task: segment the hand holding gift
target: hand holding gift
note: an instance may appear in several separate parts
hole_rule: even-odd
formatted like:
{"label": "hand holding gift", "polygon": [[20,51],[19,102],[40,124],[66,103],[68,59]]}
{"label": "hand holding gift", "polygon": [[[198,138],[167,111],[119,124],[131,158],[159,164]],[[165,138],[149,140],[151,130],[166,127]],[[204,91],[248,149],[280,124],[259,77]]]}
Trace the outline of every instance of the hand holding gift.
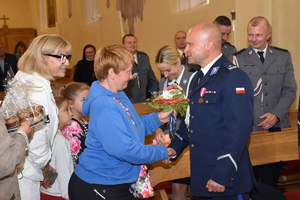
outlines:
{"label": "hand holding gift", "polygon": [[[154,94],[153,98],[147,100],[147,102],[143,104],[150,106],[155,109],[162,110],[166,111],[173,110],[183,116],[186,114],[186,110],[188,106],[188,103],[189,99],[184,97],[186,96],[185,95],[183,89],[173,81],[171,81],[165,91],[159,92],[157,93],[159,94]],[[170,122],[169,120],[170,126],[169,125],[170,138],[172,139],[176,136],[177,136],[181,139],[182,139],[176,132],[176,119],[173,113],[171,113],[170,116]]]}
{"label": "hand holding gift", "polygon": [[8,133],[15,133],[20,126],[26,123],[29,118],[34,118],[33,123],[32,121],[31,127],[37,127],[38,125],[42,125],[45,121],[45,111],[43,105],[38,105],[30,101],[29,96],[30,90],[38,88],[33,88],[33,84],[28,81],[11,81],[6,87],[6,95],[4,100],[1,106],[1,110],[4,116],[5,124],[8,130]]}

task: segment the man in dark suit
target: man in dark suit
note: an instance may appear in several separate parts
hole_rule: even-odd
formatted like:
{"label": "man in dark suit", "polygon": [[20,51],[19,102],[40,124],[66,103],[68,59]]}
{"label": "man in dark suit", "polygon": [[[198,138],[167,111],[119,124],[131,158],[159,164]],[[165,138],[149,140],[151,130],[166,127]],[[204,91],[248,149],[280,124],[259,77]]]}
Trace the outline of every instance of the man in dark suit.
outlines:
{"label": "man in dark suit", "polygon": [[[251,19],[247,27],[248,39],[250,46],[246,49],[241,50],[235,54],[234,61],[238,67],[247,73],[251,80],[254,90],[254,114],[252,131],[256,131],[267,130],[272,127],[278,127],[283,128],[290,127],[290,122],[288,116],[288,112],[296,96],[297,87],[294,75],[294,70],[291,58],[291,54],[287,50],[274,47],[268,45],[268,41],[271,36],[271,30],[268,21],[263,17],[259,16]],[[282,163],[276,163],[256,167],[254,168],[257,179],[276,188]]]}
{"label": "man in dark suit", "polygon": [[[253,88],[250,80],[246,74],[231,63],[226,58],[221,52],[222,41],[220,32],[217,26],[212,23],[199,23],[191,28],[187,35],[187,46],[185,50],[188,58],[188,62],[200,65],[201,69],[194,76],[188,86],[188,96],[190,103],[185,122],[181,123],[178,133],[184,140],[175,137],[169,146],[171,152],[170,157],[174,156],[178,157],[186,147],[190,146],[191,174],[191,195],[198,196],[202,199],[223,200],[239,200],[237,199],[249,200],[249,193],[256,183],[253,173],[248,151],[246,145],[250,135],[253,112]],[[164,160],[164,163],[169,163],[169,160]]]}
{"label": "man in dark suit", "polygon": [[174,36],[174,41],[175,47],[179,53],[181,58],[181,63],[185,65],[186,65],[187,62],[186,57],[184,51],[184,50],[186,46],[186,32],[185,32],[181,30],[180,30],[176,32]]}
{"label": "man in dark suit", "polygon": [[[0,41],[0,91],[4,91],[3,81],[6,79],[8,75],[11,76],[12,79],[14,75],[18,71],[17,64],[18,60],[17,60],[16,56],[11,54],[5,53],[5,48],[4,43]],[[12,70],[13,74],[11,74],[11,72]]]}
{"label": "man in dark suit", "polygon": [[148,55],[145,52],[137,51],[138,47],[137,40],[135,36],[131,34],[126,34],[122,39],[122,43],[125,48],[132,53],[135,61],[135,65],[132,71],[133,79],[129,81],[127,88],[124,91],[132,103],[138,103],[145,102],[147,98],[151,97],[153,91],[158,91],[159,87],[158,82],[151,67]]}
{"label": "man in dark suit", "polygon": [[229,18],[225,16],[218,16],[214,21],[213,23],[217,25],[221,33],[222,37],[222,52],[228,60],[232,62],[233,60],[233,54],[237,52],[236,47],[231,44],[228,42],[227,41],[231,33],[232,29],[232,27],[231,22]]}

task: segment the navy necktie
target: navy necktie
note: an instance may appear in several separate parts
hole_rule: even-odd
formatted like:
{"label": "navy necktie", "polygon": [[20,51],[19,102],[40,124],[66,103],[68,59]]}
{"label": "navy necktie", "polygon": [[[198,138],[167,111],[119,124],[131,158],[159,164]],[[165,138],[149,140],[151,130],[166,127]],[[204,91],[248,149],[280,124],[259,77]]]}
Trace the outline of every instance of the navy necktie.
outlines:
{"label": "navy necktie", "polygon": [[199,72],[198,78],[197,76],[196,78],[193,85],[193,89],[194,91],[197,87],[197,86],[200,82],[204,75],[204,74],[201,69]]}
{"label": "navy necktie", "polygon": [[263,64],[264,62],[264,52],[262,51],[258,51],[257,54],[259,55],[260,59],[262,62]]}

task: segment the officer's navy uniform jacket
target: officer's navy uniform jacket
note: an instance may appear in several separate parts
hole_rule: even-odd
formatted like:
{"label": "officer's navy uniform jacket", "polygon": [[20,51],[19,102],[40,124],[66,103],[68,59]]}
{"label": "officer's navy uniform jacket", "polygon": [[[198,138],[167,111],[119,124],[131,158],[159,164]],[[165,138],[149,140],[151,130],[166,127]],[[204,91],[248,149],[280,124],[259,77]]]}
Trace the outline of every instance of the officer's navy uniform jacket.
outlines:
{"label": "officer's navy uniform jacket", "polygon": [[[252,119],[253,119],[253,88],[250,80],[246,74],[231,63],[222,55],[212,66],[205,76],[199,80],[199,72],[194,76],[189,86],[190,111],[189,120],[189,129],[182,121],[178,133],[183,137],[183,141],[176,137],[169,146],[173,148],[177,153],[177,158],[186,147],[190,146],[191,172],[191,192],[193,196],[209,197],[218,196],[231,196],[249,192],[253,188],[256,183],[253,173],[248,151],[246,145],[250,135]],[[210,179],[226,187],[225,192],[221,193],[208,192],[206,185],[209,179]],[[199,101],[201,88],[205,88],[208,90],[203,97],[203,102]]]}

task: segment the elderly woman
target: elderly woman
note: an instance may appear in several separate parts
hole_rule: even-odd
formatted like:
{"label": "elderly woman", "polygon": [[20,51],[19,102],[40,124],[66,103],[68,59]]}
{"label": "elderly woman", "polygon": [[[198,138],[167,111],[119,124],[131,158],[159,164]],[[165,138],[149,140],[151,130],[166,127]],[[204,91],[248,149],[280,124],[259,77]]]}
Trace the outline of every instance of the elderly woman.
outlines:
{"label": "elderly woman", "polygon": [[132,70],[134,62],[133,57],[123,46],[113,45],[101,48],[96,54],[95,61],[95,73],[98,81],[93,82],[89,93],[83,105],[82,114],[90,116],[89,129],[86,140],[86,148],[79,158],[79,164],[75,169],[69,183],[69,191],[70,199],[75,200],[80,200],[84,199],[88,200],[105,198],[107,200],[123,200],[134,199],[129,190],[130,185],[137,180],[141,164],[150,163],[168,158],[169,153],[165,146],[161,145],[144,145],[145,136],[152,133],[161,125],[169,121],[169,116],[172,111],[155,113],[139,117],[131,102],[122,90],[127,87],[128,82],[132,79]]}
{"label": "elderly woman", "polygon": [[[165,90],[168,85],[168,82],[172,81],[176,82],[186,93],[188,83],[193,72],[189,71],[188,67],[182,64],[181,63],[180,55],[178,51],[174,47],[170,46],[163,46],[158,52],[155,60],[157,68],[160,70],[163,76],[160,81],[159,85],[160,91]],[[181,179],[172,181],[172,200],[180,200],[187,199],[186,194],[187,188],[189,188],[190,182],[190,178]],[[168,127],[164,126],[160,126],[162,127],[156,131],[156,140],[160,143],[165,143],[162,139],[164,134],[168,134]],[[181,121],[181,117],[179,115],[176,120],[176,130],[178,129]]]}
{"label": "elderly woman", "polygon": [[[48,117],[49,121],[44,128],[37,130],[34,134],[33,138],[28,147],[28,154],[25,160],[24,168],[18,176],[21,194],[21,198],[25,200],[40,200],[40,182],[44,180],[42,169],[47,166],[51,156],[51,148],[58,126],[58,113],[57,109],[50,85],[50,81],[55,79],[57,77],[65,77],[66,68],[69,64],[71,48],[70,43],[58,35],[42,35],[35,38],[30,45],[28,49],[20,59],[18,63],[19,72],[15,76],[14,80],[24,80],[29,81],[35,86],[29,95],[30,100],[38,105],[42,105],[45,109],[45,113]],[[48,171],[48,166],[44,170]]]}

